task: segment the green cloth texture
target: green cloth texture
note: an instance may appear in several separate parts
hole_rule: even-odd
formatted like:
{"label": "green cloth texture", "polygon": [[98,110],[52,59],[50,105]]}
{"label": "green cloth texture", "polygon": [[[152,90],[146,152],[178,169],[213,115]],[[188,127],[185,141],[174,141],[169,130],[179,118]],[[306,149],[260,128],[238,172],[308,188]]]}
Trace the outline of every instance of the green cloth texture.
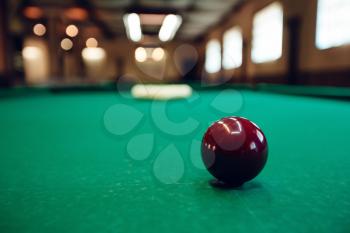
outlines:
{"label": "green cloth texture", "polygon": [[[162,232],[166,233],[179,232],[201,233],[206,232],[245,232],[249,233],[276,232],[304,233],[308,232],[329,233],[341,233],[350,232],[350,175],[349,138],[350,102],[245,90],[196,91],[190,99],[169,101],[143,101],[133,99],[128,93],[102,92],[43,92],[39,95],[26,95],[15,98],[2,97],[0,103],[0,233],[76,232]],[[200,140],[210,123],[229,115],[243,116],[258,124],[266,135],[269,146],[269,155],[267,165],[259,176],[239,189],[218,189],[209,185],[212,176],[200,165]],[[189,125],[193,128],[185,135],[177,135],[176,126],[190,119],[195,120]],[[114,112],[113,106],[124,111]],[[163,119],[165,112],[169,122]],[[133,125],[133,129],[127,129],[128,125]]]}

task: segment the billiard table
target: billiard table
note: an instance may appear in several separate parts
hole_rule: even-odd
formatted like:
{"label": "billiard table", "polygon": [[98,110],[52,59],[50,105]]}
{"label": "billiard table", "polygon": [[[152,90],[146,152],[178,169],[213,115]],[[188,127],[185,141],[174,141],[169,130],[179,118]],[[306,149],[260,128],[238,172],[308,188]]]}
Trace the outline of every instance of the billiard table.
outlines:
{"label": "billiard table", "polygon": [[[279,93],[258,88],[244,88],[228,86],[224,88],[195,88],[191,98],[165,101],[139,100],[131,97],[128,91],[117,91],[113,89],[85,88],[16,88],[0,91],[0,232],[85,232],[250,232],[324,232],[341,233],[350,232],[350,122],[350,102],[345,98],[325,98],[281,92],[293,89],[285,85]],[[223,188],[210,186],[212,177],[204,168],[200,157],[200,145],[202,136],[210,124],[220,118],[228,115],[243,116],[257,123],[265,133],[269,146],[268,162],[258,177],[238,188]]]}

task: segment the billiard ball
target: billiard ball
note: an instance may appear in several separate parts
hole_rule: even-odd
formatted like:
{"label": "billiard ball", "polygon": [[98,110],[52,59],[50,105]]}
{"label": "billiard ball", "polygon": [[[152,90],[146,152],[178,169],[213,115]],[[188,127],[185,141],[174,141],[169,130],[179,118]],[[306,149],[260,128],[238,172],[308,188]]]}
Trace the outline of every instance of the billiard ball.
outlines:
{"label": "billiard ball", "polygon": [[201,147],[202,159],[208,171],[221,183],[232,186],[239,186],[257,176],[266,164],[268,152],[268,147],[266,137],[260,128],[254,123],[243,117],[226,117],[214,122],[207,130],[203,137]]}

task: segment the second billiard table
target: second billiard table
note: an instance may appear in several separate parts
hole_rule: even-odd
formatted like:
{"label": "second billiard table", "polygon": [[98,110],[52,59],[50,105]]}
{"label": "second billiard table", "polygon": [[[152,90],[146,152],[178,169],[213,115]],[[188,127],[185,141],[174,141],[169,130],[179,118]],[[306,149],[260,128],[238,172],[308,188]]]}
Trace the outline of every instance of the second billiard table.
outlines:
{"label": "second billiard table", "polygon": [[[250,89],[216,88],[196,89],[193,96],[186,100],[152,101],[133,99],[128,92],[85,90],[55,91],[49,88],[25,90],[12,89],[1,92],[0,103],[0,233],[17,232],[192,232],[319,232],[350,233],[350,160],[349,137],[350,102],[342,99],[331,99],[294,95],[287,95]],[[200,157],[200,142],[203,134],[213,121],[228,115],[243,116],[257,123],[265,133],[269,144],[269,157],[265,168],[260,175],[240,188],[232,189],[213,188],[208,182],[213,178],[203,167]]]}

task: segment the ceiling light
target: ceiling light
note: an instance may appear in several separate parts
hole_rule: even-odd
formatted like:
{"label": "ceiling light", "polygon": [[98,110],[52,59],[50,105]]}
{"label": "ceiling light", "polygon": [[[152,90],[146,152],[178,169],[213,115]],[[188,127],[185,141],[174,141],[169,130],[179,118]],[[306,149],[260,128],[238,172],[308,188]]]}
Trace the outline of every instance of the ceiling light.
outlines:
{"label": "ceiling light", "polygon": [[127,34],[128,38],[133,41],[136,42],[140,41],[142,38],[142,33],[140,23],[140,19],[139,15],[135,13],[130,13],[132,14],[128,14],[124,15],[123,19]]}
{"label": "ceiling light", "polygon": [[78,28],[74,25],[70,25],[68,26],[67,26],[66,30],[66,34],[71,37],[73,37],[77,36],[78,32],[79,32]]}
{"label": "ceiling light", "polygon": [[86,41],[86,47],[97,47],[98,45],[98,41],[94,38],[88,38]]}
{"label": "ceiling light", "polygon": [[146,48],[140,47],[136,49],[135,52],[135,57],[136,61],[141,62],[143,62],[147,60],[147,53],[145,49]]}
{"label": "ceiling light", "polygon": [[182,22],[182,17],[178,15],[170,14],[165,17],[165,18],[159,32],[159,39],[164,42],[167,41],[171,40],[175,35]]}
{"label": "ceiling light", "polygon": [[152,56],[153,60],[157,61],[161,61],[164,57],[165,54],[163,49],[159,47],[157,48],[155,48],[152,52]]}
{"label": "ceiling light", "polygon": [[91,61],[99,61],[103,60],[106,56],[106,53],[104,49],[99,47],[95,48],[84,48],[82,51],[82,56],[84,60]]}
{"label": "ceiling light", "polygon": [[71,49],[73,47],[73,43],[70,39],[66,38],[64,38],[61,42],[61,47],[62,49],[67,51]]}
{"label": "ceiling light", "polygon": [[42,24],[35,24],[33,28],[33,33],[38,36],[43,36],[46,32],[46,27]]}
{"label": "ceiling light", "polygon": [[40,57],[41,53],[41,50],[37,47],[31,46],[27,46],[29,47],[24,47],[22,51],[22,56],[26,59],[30,60],[34,60]]}

